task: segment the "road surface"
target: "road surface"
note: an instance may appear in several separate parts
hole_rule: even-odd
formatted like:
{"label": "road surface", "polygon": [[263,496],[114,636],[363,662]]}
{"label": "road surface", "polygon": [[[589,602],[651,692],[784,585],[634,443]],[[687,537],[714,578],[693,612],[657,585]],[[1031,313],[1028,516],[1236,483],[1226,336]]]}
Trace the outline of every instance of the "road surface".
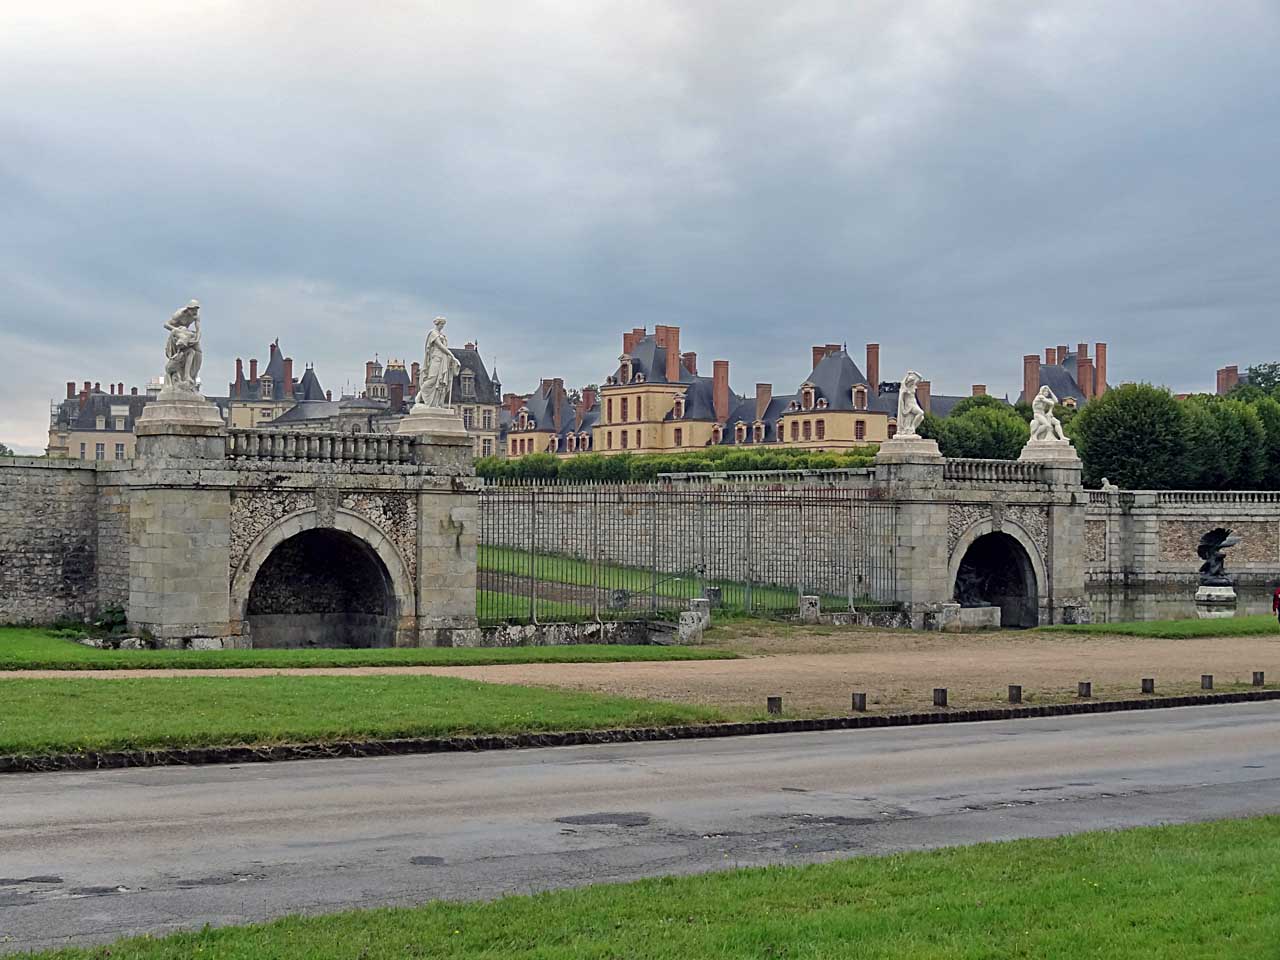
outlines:
{"label": "road surface", "polygon": [[573,885],[756,864],[809,862],[865,854],[1105,828],[1280,812],[1280,704],[1264,703],[989,723],[452,755],[0,776],[0,951],[103,942],[120,936],[374,905],[409,904],[435,898],[480,898]]}

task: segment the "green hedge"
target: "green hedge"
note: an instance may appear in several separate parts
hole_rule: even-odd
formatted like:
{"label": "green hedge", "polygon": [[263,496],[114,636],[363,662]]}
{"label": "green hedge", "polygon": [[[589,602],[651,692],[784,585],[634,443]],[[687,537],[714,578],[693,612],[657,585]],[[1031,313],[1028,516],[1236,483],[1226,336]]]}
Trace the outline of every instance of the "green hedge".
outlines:
{"label": "green hedge", "polygon": [[543,452],[510,459],[490,457],[477,460],[476,469],[479,476],[491,480],[508,479],[625,482],[647,482],[664,473],[696,473],[860,468],[870,466],[875,456],[875,447],[863,447],[848,451],[830,452],[783,450],[748,450],[732,447],[709,447],[695,452],[668,455],[602,454],[581,454],[564,460]]}

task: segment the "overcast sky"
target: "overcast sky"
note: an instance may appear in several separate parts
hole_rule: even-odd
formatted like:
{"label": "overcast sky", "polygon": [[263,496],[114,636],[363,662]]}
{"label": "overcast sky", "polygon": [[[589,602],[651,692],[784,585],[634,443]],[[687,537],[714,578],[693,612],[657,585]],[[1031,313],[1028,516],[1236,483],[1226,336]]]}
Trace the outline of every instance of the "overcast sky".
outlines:
{"label": "overcast sky", "polygon": [[225,393],[236,355],[265,357],[272,338],[337,394],[372,354],[413,358],[432,316],[446,314],[455,346],[474,338],[509,390],[529,390],[540,377],[562,376],[574,386],[601,380],[614,367],[624,328],[678,323],[684,349],[730,361],[734,389],[748,393],[762,379],[790,392],[808,374],[809,344],[881,341],[886,379],[912,364],[948,394],[985,381],[998,394],[1019,389],[1022,355],[1060,342],[1109,341],[1111,377],[1211,390],[1216,366],[1280,357],[1280,0],[1012,2],[993,0],[578,2],[243,2],[10,2],[0,8],[0,442],[44,447],[49,404],[73,379],[141,385],[162,371],[163,320],[192,296],[204,304],[206,393]]}

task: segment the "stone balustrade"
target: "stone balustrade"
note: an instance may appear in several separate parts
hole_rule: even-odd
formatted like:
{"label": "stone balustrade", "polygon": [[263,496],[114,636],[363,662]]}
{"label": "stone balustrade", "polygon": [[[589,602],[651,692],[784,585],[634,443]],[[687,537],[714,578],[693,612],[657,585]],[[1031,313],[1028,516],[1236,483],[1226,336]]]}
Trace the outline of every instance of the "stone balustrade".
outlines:
{"label": "stone balustrade", "polygon": [[415,462],[414,437],[388,434],[348,434],[332,432],[294,432],[270,429],[233,429],[228,432],[226,454],[229,459],[243,461],[264,461],[346,463],[410,464]]}
{"label": "stone balustrade", "polygon": [[1046,482],[1045,469],[1044,464],[1030,461],[1018,461],[987,459],[966,459],[954,458],[945,460],[944,471],[944,480],[953,482],[972,483],[1006,483],[1039,484]]}
{"label": "stone balustrade", "polygon": [[1188,491],[1164,490],[1157,492],[1157,503],[1164,505],[1197,504],[1280,504],[1280,491]]}

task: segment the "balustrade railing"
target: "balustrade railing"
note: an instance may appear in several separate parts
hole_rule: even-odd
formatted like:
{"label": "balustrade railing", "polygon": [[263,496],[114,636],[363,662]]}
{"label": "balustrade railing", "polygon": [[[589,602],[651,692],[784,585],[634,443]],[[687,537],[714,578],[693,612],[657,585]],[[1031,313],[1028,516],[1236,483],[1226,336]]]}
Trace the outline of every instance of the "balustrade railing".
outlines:
{"label": "balustrade railing", "polygon": [[234,429],[227,432],[227,457],[236,460],[409,464],[414,462],[414,437],[386,434],[347,434],[332,432],[297,432],[276,430]]}
{"label": "balustrade railing", "polygon": [[944,469],[944,479],[950,481],[988,483],[1044,483],[1044,464],[1033,462],[990,459],[956,459],[946,459]]}
{"label": "balustrade railing", "polygon": [[1163,504],[1269,504],[1280,503],[1280,491],[1191,491],[1165,490],[1157,492],[1157,502]]}

